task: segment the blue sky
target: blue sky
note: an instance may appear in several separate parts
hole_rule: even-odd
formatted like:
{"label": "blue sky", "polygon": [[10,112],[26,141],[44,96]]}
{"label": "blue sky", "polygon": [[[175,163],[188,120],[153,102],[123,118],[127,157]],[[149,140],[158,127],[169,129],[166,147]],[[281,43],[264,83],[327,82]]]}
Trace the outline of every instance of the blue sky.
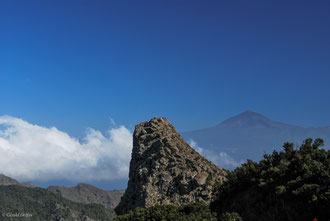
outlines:
{"label": "blue sky", "polygon": [[251,109],[278,121],[305,126],[330,126],[330,5],[329,1],[177,1],[59,1],[20,1],[0,0],[0,115],[8,115],[21,118],[29,122],[44,126],[54,126],[76,137],[82,136],[86,127],[92,127],[104,131],[109,127],[110,117],[119,124],[123,124],[132,129],[136,123],[158,116],[165,116],[181,131],[203,128],[216,124],[227,118],[246,110]]}
{"label": "blue sky", "polygon": [[[157,116],[167,117],[179,131],[184,131],[209,127],[243,111],[251,109],[275,120],[303,126],[330,126],[330,1],[255,1],[251,0],[201,1],[167,0],[138,1],[42,0],[0,0],[0,173],[4,173],[22,181],[32,181],[36,184],[45,187],[49,185],[73,185],[79,182],[87,182],[106,189],[125,188],[132,145],[132,131],[135,124]],[[113,127],[112,120],[126,127]]]}

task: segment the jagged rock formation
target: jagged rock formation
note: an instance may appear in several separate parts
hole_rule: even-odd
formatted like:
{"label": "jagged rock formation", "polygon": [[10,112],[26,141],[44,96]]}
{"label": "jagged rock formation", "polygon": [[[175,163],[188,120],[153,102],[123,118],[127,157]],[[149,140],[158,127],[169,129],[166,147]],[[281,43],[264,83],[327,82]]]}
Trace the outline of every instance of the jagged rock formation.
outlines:
{"label": "jagged rock formation", "polygon": [[120,190],[106,191],[98,188],[94,186],[87,184],[81,183],[74,187],[54,186],[48,186],[47,190],[65,198],[76,202],[87,204],[95,203],[97,204],[101,204],[108,208],[114,208],[119,204],[120,200],[124,193],[124,190]]}
{"label": "jagged rock formation", "polygon": [[118,214],[123,214],[137,207],[147,207],[159,204],[179,204],[193,202],[210,202],[213,197],[213,184],[216,182],[222,182],[225,178],[226,172],[215,165],[203,157],[186,143],[172,125],[164,118],[158,118],[156,117],[148,122],[143,122],[136,125],[133,137],[133,149],[130,167],[128,187],[118,206],[115,209]]}

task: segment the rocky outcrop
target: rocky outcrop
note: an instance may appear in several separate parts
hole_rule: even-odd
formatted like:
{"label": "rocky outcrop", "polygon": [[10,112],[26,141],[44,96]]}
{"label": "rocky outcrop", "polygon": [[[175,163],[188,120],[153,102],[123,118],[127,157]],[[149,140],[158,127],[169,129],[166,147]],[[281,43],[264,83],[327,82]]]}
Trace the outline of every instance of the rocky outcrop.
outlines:
{"label": "rocky outcrop", "polygon": [[74,187],[54,186],[52,186],[48,187],[47,190],[65,198],[76,202],[87,204],[95,203],[97,204],[101,204],[108,208],[114,208],[119,204],[120,200],[124,193],[124,190],[120,190],[106,191],[98,188],[94,186],[87,184],[81,183]]}
{"label": "rocky outcrop", "polygon": [[3,174],[0,174],[0,185],[5,186],[13,185],[17,185],[27,187],[34,188],[37,187],[33,184],[29,182],[25,183],[21,183],[18,181],[14,179]]}
{"label": "rocky outcrop", "polygon": [[213,197],[213,185],[217,182],[221,182],[225,180],[226,172],[215,165],[203,157],[186,143],[172,125],[164,118],[158,118],[156,117],[148,122],[143,122],[136,125],[133,137],[133,149],[130,167],[128,187],[118,206],[115,209],[118,214],[123,214],[137,207],[147,207],[162,204],[178,204],[194,202],[204,202],[209,203]]}
{"label": "rocky outcrop", "polygon": [[31,182],[26,182],[22,183],[23,185],[23,186],[32,188],[36,188],[37,186]]}
{"label": "rocky outcrop", "polygon": [[0,185],[5,185],[3,186],[12,185],[20,185],[22,184],[18,181],[14,179],[3,174],[0,174]]}

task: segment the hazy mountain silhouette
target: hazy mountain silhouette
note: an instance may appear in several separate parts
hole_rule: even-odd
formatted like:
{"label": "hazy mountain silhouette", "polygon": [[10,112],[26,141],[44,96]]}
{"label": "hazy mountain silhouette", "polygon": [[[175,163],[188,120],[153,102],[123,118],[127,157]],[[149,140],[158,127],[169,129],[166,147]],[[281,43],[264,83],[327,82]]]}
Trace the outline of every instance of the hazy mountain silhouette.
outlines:
{"label": "hazy mountain silhouette", "polygon": [[294,128],[295,126],[290,125],[274,121],[269,119],[262,115],[250,110],[248,110],[236,116],[230,118],[217,125],[216,128]]}
{"label": "hazy mountain silhouette", "polygon": [[[274,121],[256,112],[249,110],[228,119],[215,126],[209,128],[193,131],[183,132],[182,135],[188,142],[191,140],[195,141],[202,148],[212,154],[227,154],[237,162],[246,161],[247,159],[260,160],[264,153],[270,153],[275,149],[280,150],[284,142],[288,141],[299,144],[306,138],[320,138],[324,139],[326,146],[330,141],[330,127],[312,127],[306,128],[304,127],[291,125]],[[234,167],[233,166],[225,165],[220,162],[220,166],[231,169]]]}

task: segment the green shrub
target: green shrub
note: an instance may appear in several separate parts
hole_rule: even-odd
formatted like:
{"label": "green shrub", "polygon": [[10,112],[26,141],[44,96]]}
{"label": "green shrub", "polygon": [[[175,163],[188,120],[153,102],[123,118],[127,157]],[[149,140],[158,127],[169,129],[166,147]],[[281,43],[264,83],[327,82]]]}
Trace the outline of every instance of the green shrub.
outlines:
{"label": "green shrub", "polygon": [[219,217],[220,220],[223,221],[242,221],[242,219],[238,213],[234,212],[228,213],[230,212],[226,212],[222,214]]}
{"label": "green shrub", "polygon": [[[330,216],[330,152],[318,147],[323,146],[323,140],[317,138],[313,143],[313,139],[306,139],[298,149],[294,149],[293,143],[284,143],[284,151],[274,151],[271,155],[265,154],[264,159],[257,163],[250,160],[232,172],[228,176],[228,181],[217,187],[217,199],[211,205],[212,210],[220,214],[226,214],[227,211],[236,211],[245,221],[254,220],[312,220],[316,217],[320,220],[328,220]],[[218,220],[222,220],[219,214]]]}
{"label": "green shrub", "polygon": [[200,203],[195,203],[193,204],[186,204],[181,206],[173,205],[160,205],[142,209],[143,208],[138,208],[132,211],[127,214],[116,217],[114,221],[165,221],[170,221],[174,220],[179,221],[204,221],[202,220],[209,221],[216,220],[216,214],[212,214],[208,206],[204,204]]}

